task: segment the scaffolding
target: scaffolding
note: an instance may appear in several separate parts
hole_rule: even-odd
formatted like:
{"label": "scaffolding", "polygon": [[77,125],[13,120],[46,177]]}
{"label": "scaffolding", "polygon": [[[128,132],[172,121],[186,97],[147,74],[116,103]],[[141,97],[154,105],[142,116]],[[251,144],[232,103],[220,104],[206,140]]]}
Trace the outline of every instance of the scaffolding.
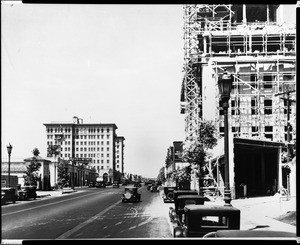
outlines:
{"label": "scaffolding", "polygon": [[[218,79],[225,69],[234,76],[234,81],[229,110],[230,124],[230,131],[237,137],[286,142],[287,138],[287,122],[292,125],[292,134],[295,134],[295,105],[290,106],[292,111],[288,111],[287,100],[273,95],[296,90],[296,73],[295,69],[296,59],[296,29],[294,24],[283,23],[277,19],[279,5],[256,5],[206,4],[198,5],[184,5],[184,76],[181,93],[181,113],[185,114],[186,128],[186,138],[185,145],[189,144],[200,136],[198,128],[200,120],[203,116],[202,89],[205,84],[202,74],[203,69],[211,69],[211,74],[214,80],[216,95],[215,102],[218,109],[215,116],[216,120],[216,125],[222,136],[224,127],[222,108],[219,102],[217,83]],[[216,164],[211,164],[207,167],[211,181],[216,188],[220,188],[215,180],[216,176],[213,174]],[[291,93],[289,99],[295,100],[295,93]]]}

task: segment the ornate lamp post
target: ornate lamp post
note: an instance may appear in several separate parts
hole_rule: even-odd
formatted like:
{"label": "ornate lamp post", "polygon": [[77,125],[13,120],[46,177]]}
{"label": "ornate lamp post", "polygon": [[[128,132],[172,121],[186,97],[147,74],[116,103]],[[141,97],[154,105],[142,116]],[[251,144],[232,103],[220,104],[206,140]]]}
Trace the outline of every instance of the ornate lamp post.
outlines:
{"label": "ornate lamp post", "polygon": [[228,132],[228,109],[229,105],[228,102],[229,100],[233,82],[233,78],[232,74],[227,74],[229,73],[225,70],[222,76],[218,81],[219,91],[221,95],[222,106],[224,111],[224,141],[225,173],[225,182],[224,199],[225,205],[231,205],[231,193],[229,181],[229,153]]}
{"label": "ornate lamp post", "polygon": [[10,143],[9,144],[7,147],[8,155],[8,187],[10,187],[10,158],[12,150],[13,147],[12,147]]}

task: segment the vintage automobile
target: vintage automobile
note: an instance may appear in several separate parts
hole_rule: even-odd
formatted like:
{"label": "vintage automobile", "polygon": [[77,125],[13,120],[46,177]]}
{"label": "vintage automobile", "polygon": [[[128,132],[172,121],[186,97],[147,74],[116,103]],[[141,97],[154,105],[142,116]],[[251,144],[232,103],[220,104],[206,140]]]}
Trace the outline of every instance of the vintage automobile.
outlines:
{"label": "vintage automobile", "polygon": [[168,203],[167,202],[173,203],[174,201],[174,191],[178,189],[177,188],[176,186],[166,186],[164,187],[163,188],[163,192],[162,196],[164,203]]}
{"label": "vintage automobile", "polygon": [[155,184],[151,186],[150,189],[151,192],[159,192],[159,189],[157,185]]}
{"label": "vintage automobile", "polygon": [[117,181],[115,181],[112,186],[114,188],[119,188],[119,182]]}
{"label": "vintage automobile", "polygon": [[170,207],[169,212],[169,216],[171,221],[174,222],[178,222],[176,221],[182,222],[182,215],[184,214],[184,210],[185,206],[191,204],[200,205],[204,205],[204,202],[209,200],[208,198],[198,195],[179,195],[176,200],[174,204],[176,208]]}
{"label": "vintage automobile", "polygon": [[220,230],[240,230],[240,210],[229,205],[223,205],[225,206],[217,205],[201,205],[189,204],[184,207],[182,221],[178,220],[177,225],[174,229],[173,237],[202,237],[208,234],[208,233]]}
{"label": "vintage automobile", "polygon": [[174,202],[175,202],[178,196],[183,195],[198,195],[198,192],[195,190],[174,190]]}
{"label": "vintage automobile", "polygon": [[96,186],[96,182],[89,182],[88,188],[89,187],[95,187]]}
{"label": "vintage automobile", "polygon": [[32,198],[35,200],[36,200],[37,196],[36,190],[36,186],[25,186],[20,188],[22,189],[18,191],[19,196],[19,200],[28,200]]}
{"label": "vintage automobile", "polygon": [[106,187],[106,183],[103,181],[97,181],[95,185],[95,187],[99,188],[102,187]]}
{"label": "vintage automobile", "polygon": [[137,187],[138,188],[142,186],[140,182],[134,182],[134,187]]}
{"label": "vintage automobile", "polygon": [[140,202],[141,200],[141,195],[142,194],[138,193],[138,188],[136,187],[125,187],[124,192],[124,194],[122,194],[122,202]]}
{"label": "vintage automobile", "polygon": [[147,190],[150,191],[150,190],[153,185],[152,183],[148,184],[147,185]]}
{"label": "vintage automobile", "polygon": [[16,203],[16,202],[18,199],[18,193],[16,189],[17,188],[8,187],[5,187],[1,188],[1,205],[3,205],[9,202]]}
{"label": "vintage automobile", "polygon": [[219,231],[210,232],[203,236],[203,238],[222,238],[220,239],[226,238],[238,238],[236,239],[243,238],[259,238],[257,237],[264,238],[268,238],[275,237],[279,238],[286,237],[294,237],[297,235],[291,232],[280,231],[260,230],[217,230]]}

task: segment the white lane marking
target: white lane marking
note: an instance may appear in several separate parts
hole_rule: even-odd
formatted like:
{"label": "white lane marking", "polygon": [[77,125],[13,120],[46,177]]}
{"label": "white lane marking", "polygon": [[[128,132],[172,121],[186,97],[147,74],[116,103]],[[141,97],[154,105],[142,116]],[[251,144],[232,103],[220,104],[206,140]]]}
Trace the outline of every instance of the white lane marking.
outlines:
{"label": "white lane marking", "polygon": [[95,193],[93,193],[85,195],[72,198],[65,200],[60,201],[53,203],[46,204],[35,207],[25,209],[16,211],[14,212],[3,214],[1,215],[4,216],[14,214],[27,211],[35,209],[42,207],[54,205],[60,203],[61,203],[72,200],[80,198],[91,195],[95,195]]}
{"label": "white lane marking", "polygon": [[132,210],[134,214],[133,218],[134,216],[135,218],[138,214],[138,213],[137,209],[134,208],[130,208],[130,210]]}
{"label": "white lane marking", "polygon": [[87,220],[80,224],[76,226],[72,229],[64,233],[60,236],[55,239],[65,239],[69,237],[71,235],[79,230],[92,222],[111,209],[117,205],[117,204],[121,203],[121,200],[118,201],[112,205],[103,210],[99,213]]}

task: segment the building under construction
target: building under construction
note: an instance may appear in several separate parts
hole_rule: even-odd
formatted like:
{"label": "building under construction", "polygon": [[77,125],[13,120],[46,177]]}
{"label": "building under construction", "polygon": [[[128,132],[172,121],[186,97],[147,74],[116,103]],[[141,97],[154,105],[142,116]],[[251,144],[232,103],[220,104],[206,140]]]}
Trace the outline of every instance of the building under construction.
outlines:
{"label": "building under construction", "polygon": [[[199,135],[199,124],[201,119],[212,120],[222,137],[224,133],[224,117],[218,87],[218,80],[225,70],[233,75],[234,79],[228,113],[229,123],[229,131],[231,138],[231,146],[229,155],[230,181],[233,197],[243,195],[240,186],[247,186],[247,195],[264,195],[278,190],[282,186],[290,190],[290,175],[284,173],[282,154],[288,143],[292,143],[295,138],[296,122],[296,111],[295,107],[296,89],[296,5],[250,5],[220,4],[212,5],[206,4],[192,5],[184,5],[184,76],[181,93],[181,113],[185,114],[186,134],[185,145],[191,144]],[[222,159],[222,154],[211,161],[208,167],[211,186],[218,187],[221,191],[223,186]]]}

